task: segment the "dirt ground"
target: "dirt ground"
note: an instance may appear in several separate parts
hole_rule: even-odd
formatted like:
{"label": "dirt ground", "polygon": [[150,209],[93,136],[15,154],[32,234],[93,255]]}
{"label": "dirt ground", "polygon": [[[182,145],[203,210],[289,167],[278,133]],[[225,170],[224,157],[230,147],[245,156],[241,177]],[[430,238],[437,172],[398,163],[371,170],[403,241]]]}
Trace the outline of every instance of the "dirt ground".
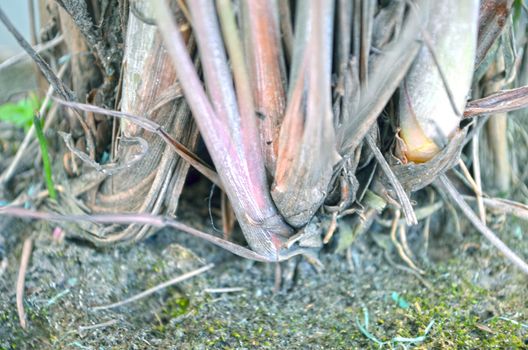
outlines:
{"label": "dirt ground", "polygon": [[[464,235],[457,234],[453,224],[443,225],[443,233],[431,235],[427,253],[421,230],[409,231],[409,240],[417,262],[427,272],[421,279],[403,269],[404,265],[390,242],[387,229],[377,224],[366,234],[358,238],[348,253],[323,252],[321,258],[326,268],[320,273],[304,260],[281,264],[285,281],[280,292],[274,292],[275,266],[245,260],[177,231],[164,229],[145,241],[131,246],[108,249],[97,249],[89,245],[53,234],[54,224],[41,222],[30,225],[0,217],[4,242],[0,275],[0,349],[245,349],[266,348],[270,349],[433,348],[443,349],[528,348],[528,299],[527,278],[509,264],[483,239],[463,224]],[[212,232],[207,213],[207,192],[195,185],[187,190],[187,199],[179,209],[182,221]],[[20,327],[16,309],[15,290],[23,238],[33,236],[34,244],[27,273],[24,303],[28,321],[27,331]],[[193,278],[121,307],[95,311],[93,307],[120,301],[208,263],[215,263],[214,268]],[[524,257],[528,257],[528,242],[525,224],[509,218],[500,231],[502,238]],[[437,216],[440,223],[450,214],[442,210]],[[217,292],[216,288],[236,288],[231,292]]]}

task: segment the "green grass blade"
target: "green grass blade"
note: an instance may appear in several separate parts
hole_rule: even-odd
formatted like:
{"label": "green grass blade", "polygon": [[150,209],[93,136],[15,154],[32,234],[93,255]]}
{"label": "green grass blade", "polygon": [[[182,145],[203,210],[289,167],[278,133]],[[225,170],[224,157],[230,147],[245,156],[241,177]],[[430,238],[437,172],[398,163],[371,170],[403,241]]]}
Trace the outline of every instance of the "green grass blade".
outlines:
{"label": "green grass blade", "polygon": [[36,114],[33,119],[34,124],[37,137],[41,150],[44,169],[44,176],[50,199],[51,198],[56,200],[57,196],[54,186],[52,178],[51,167],[46,138],[45,138],[40,118]]}

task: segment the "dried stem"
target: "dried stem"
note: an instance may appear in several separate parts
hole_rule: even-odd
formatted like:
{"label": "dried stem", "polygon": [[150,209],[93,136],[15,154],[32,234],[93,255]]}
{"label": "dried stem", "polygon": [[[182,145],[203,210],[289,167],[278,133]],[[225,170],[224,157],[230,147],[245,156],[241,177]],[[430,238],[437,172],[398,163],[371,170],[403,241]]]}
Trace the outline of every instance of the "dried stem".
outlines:
{"label": "dried stem", "polygon": [[357,110],[350,112],[351,118],[345,121],[339,131],[340,154],[351,154],[362,141],[401,82],[419,50],[420,46],[417,40],[421,21],[424,17],[424,10],[429,1],[425,1],[418,11],[410,11],[399,37],[386,50],[374,66],[369,76],[369,84],[362,92],[360,101]]}
{"label": "dried stem", "polygon": [[524,86],[518,88],[499,91],[483,98],[471,101],[467,103],[464,113],[464,118],[469,118],[477,116],[493,114],[512,111],[528,107],[528,86]]}
{"label": "dried stem", "polygon": [[351,43],[352,35],[352,22],[353,2],[346,0],[337,0],[336,21],[337,38],[336,47],[336,54],[338,78],[339,79],[336,90],[339,89],[343,89],[344,77],[350,58]]}
{"label": "dried stem", "polygon": [[285,57],[288,63],[291,63],[293,48],[293,33],[291,13],[289,0],[278,0],[279,12],[279,17],[281,32],[282,39],[284,43]]}
{"label": "dried stem", "polygon": [[478,43],[475,62],[477,68],[481,64],[503,30],[506,26],[514,0],[482,0],[480,5],[479,14]]}
{"label": "dried stem", "polygon": [[[62,34],[61,34],[48,41],[34,46],[33,48],[35,52],[40,53],[46,51],[55,47],[63,42],[64,38]],[[14,55],[0,63],[0,71],[18,63],[18,62],[28,58],[28,52],[23,51],[15,55]]]}
{"label": "dried stem", "polygon": [[[7,215],[24,218],[28,218],[51,221],[76,222],[89,222],[107,224],[134,224],[147,225],[160,228],[165,227],[171,227],[198,238],[202,239],[229,251],[236,255],[240,256],[247,259],[264,262],[277,261],[276,256],[270,259],[246,248],[193,228],[175,220],[169,217],[146,214],[131,213],[115,214],[79,215],[64,215],[46,212],[29,210],[21,208],[9,206],[10,207],[0,207],[0,215]],[[280,260],[284,260],[290,257],[291,255],[280,256]]]}
{"label": "dried stem", "polygon": [[[255,108],[252,94],[250,77],[243,54],[243,47],[239,31],[236,25],[236,21],[234,11],[230,0],[218,0],[217,5],[225,40],[233,72],[239,110],[241,118],[240,123],[244,140],[244,145],[247,145],[249,154],[262,154],[261,144],[254,139],[258,135],[256,119]],[[261,167],[253,170],[255,174],[264,174],[264,165],[262,160],[254,161],[254,165]]]}
{"label": "dried stem", "polygon": [[416,266],[410,257],[406,254],[403,246],[398,240],[396,235],[399,225],[398,223],[400,218],[400,209],[396,209],[391,228],[390,233],[391,240],[397,250],[398,254],[403,261],[414,271],[420,274],[425,274],[425,272]]}
{"label": "dried stem", "polygon": [[175,152],[192,166],[206,177],[218,187],[223,188],[222,183],[217,173],[213,170],[200,158],[185,146],[171,136],[157,123],[149,119],[124,112],[114,111],[91,105],[64,101],[55,99],[56,101],[65,106],[103,115],[108,115],[124,119],[135,124],[148,131],[155,133],[163,139],[168,144],[172,147]]}
{"label": "dried stem", "polygon": [[482,201],[482,193],[481,188],[473,178],[471,174],[462,159],[460,159],[458,163],[465,177],[471,186],[474,192],[477,197],[477,202],[479,211],[479,215],[481,220],[485,225],[486,223],[486,215],[483,202]]}
{"label": "dried stem", "polygon": [[417,224],[417,219],[413,209],[409,198],[405,192],[401,184],[395,175],[379,149],[376,144],[373,138],[370,134],[366,134],[366,139],[367,143],[388,179],[397,195],[400,205],[401,203],[402,208],[406,221],[407,225],[413,225]]}
{"label": "dried stem", "polygon": [[24,329],[27,327],[23,301],[24,293],[25,277],[31,254],[32,246],[32,239],[28,237],[24,241],[22,250],[22,254],[20,264],[16,286],[16,301],[17,309],[21,327]]}
{"label": "dried stem", "polygon": [[[525,204],[501,198],[481,198],[484,205],[494,210],[498,211],[502,213],[509,214],[524,220],[528,220],[528,206]],[[469,196],[463,196],[464,199],[469,200],[478,200],[478,198]]]}

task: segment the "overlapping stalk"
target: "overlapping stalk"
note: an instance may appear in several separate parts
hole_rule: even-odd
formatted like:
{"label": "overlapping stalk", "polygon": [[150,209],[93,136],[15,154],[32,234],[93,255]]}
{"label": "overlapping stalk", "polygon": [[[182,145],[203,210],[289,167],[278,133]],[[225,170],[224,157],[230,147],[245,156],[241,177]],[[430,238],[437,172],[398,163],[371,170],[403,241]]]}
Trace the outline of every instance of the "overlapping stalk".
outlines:
{"label": "overlapping stalk", "polygon": [[185,95],[190,105],[202,135],[211,155],[245,236],[251,248],[256,252],[271,259],[278,259],[280,247],[284,240],[292,231],[277,212],[269,194],[264,169],[262,153],[255,150],[258,138],[255,114],[243,115],[237,104],[237,100],[213,3],[205,0],[193,1],[188,3],[194,30],[196,34],[199,49],[202,55],[207,55],[208,59],[202,61],[208,96],[207,96],[186,50],[180,31],[173,22],[170,9],[163,0],[158,0],[155,4],[159,27],[173,61]]}
{"label": "overlapping stalk", "polygon": [[298,70],[292,74],[288,106],[279,142],[279,154],[272,192],[273,198],[279,209],[288,222],[294,226],[301,227],[309,221],[324,201],[333,171],[332,167],[339,158],[335,146],[335,135],[331,105],[332,32],[334,12],[333,1],[311,1],[306,7],[306,15],[300,15],[298,19],[307,21],[301,24],[305,29],[305,36],[300,35],[295,38],[293,64]]}
{"label": "overlapping stalk", "polygon": [[[245,44],[245,50],[249,68],[249,78],[252,84],[255,107],[258,114],[259,137],[264,156],[266,167],[270,175],[275,173],[279,133],[284,116],[286,106],[285,83],[286,85],[285,69],[282,51],[277,4],[273,1],[241,1],[241,7],[242,27],[241,31]],[[233,62],[233,68],[237,67]]]}

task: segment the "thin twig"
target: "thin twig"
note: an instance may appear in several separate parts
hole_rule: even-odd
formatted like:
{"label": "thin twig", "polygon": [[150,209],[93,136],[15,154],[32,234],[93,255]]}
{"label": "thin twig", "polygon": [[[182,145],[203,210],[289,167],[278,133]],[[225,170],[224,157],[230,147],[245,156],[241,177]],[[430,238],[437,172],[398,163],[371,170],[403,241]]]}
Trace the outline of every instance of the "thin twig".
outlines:
{"label": "thin twig", "polygon": [[24,38],[11,22],[0,7],[0,20],[12,34],[20,45],[36,63],[46,79],[54,89],[59,96],[66,100],[71,101],[75,100],[75,95],[62,81],[52,70],[48,64],[32,47]]}
{"label": "thin twig", "polygon": [[[438,201],[436,202],[431,202],[427,205],[416,209],[415,211],[418,222],[419,221],[430,218],[432,215],[443,207],[442,201]],[[393,220],[389,219],[376,218],[376,222],[381,225],[385,227],[391,227]],[[400,219],[398,224],[405,224],[405,219]]]}
{"label": "thin twig", "polygon": [[28,10],[30,29],[31,44],[34,45],[38,44],[38,38],[36,28],[35,8],[33,0],[28,0],[27,2],[28,6]]}
{"label": "thin twig", "polygon": [[416,271],[415,270],[403,265],[396,263],[390,256],[389,252],[386,248],[384,251],[384,256],[391,266],[402,271],[410,274],[417,278],[427,289],[433,292],[435,291],[435,290],[431,283],[424,278]]}
{"label": "thin twig", "polygon": [[221,293],[228,293],[241,292],[245,290],[245,288],[239,287],[228,287],[226,288],[208,288],[204,289],[204,292],[212,294]]}
{"label": "thin twig", "polygon": [[483,202],[482,201],[482,193],[478,185],[471,175],[471,174],[462,159],[459,159],[459,165],[465,177],[471,186],[477,198],[477,202],[479,211],[480,218],[483,223],[486,224],[486,215]]}
{"label": "thin twig", "polygon": [[404,214],[406,221],[408,225],[413,225],[417,224],[417,220],[416,215],[413,209],[409,198],[405,192],[401,184],[395,175],[379,149],[376,144],[371,134],[367,134],[365,138],[369,147],[374,155],[395,191],[398,198]]}
{"label": "thin twig", "polygon": [[[37,45],[32,48],[38,53],[51,49],[63,42],[63,35],[61,34],[56,37],[46,42]],[[23,51],[19,53],[12,56],[0,63],[0,71],[9,67],[28,57],[27,52]]]}
{"label": "thin twig", "polygon": [[24,329],[27,327],[26,318],[23,301],[24,295],[25,277],[31,254],[32,246],[32,238],[28,237],[24,241],[23,245],[19,271],[16,286],[16,300],[17,310],[20,322],[20,326]]}
{"label": "thin twig", "polygon": [[471,147],[473,162],[473,174],[477,190],[476,193],[479,212],[482,222],[486,223],[486,211],[482,199],[482,185],[480,164],[479,147],[479,133],[477,132],[472,139],[472,143]]}
{"label": "thin twig", "polygon": [[333,213],[332,214],[331,222],[325,234],[323,239],[323,243],[326,244],[330,241],[333,236],[334,232],[336,231],[337,225],[337,217],[338,213],[337,211]]}
{"label": "thin twig", "polygon": [[113,319],[108,321],[92,325],[86,326],[79,326],[78,328],[79,332],[91,330],[101,328],[107,327],[115,324],[119,322],[119,320],[115,319]]}
{"label": "thin twig", "polygon": [[88,165],[96,169],[97,171],[106,175],[111,175],[128,168],[130,168],[147,154],[149,148],[146,140],[140,137],[130,137],[121,139],[121,144],[125,144],[125,143],[136,146],[140,149],[134,154],[129,156],[126,162],[118,164],[119,163],[106,163],[102,165],[92,159],[93,152],[89,155],[75,147],[71,134],[58,131],[58,133],[63,139],[68,149],[75,155]]}
{"label": "thin twig", "polygon": [[469,171],[469,170],[465,164],[462,159],[459,159],[458,164],[464,176],[473,190],[477,195],[477,193],[481,194],[478,190],[476,183],[471,174]]}
{"label": "thin twig", "polygon": [[305,253],[302,249],[284,252],[287,254],[272,259],[261,255],[251,250],[233,243],[191,227],[169,217],[156,215],[135,213],[113,214],[77,215],[64,215],[40,211],[36,211],[10,206],[0,207],[0,215],[5,215],[51,221],[80,222],[90,222],[106,224],[135,224],[148,225],[156,227],[171,227],[191,235],[195,237],[200,238],[229,251],[237,255],[247,259],[264,262],[279,261],[285,260],[297,254]]}
{"label": "thin twig", "polygon": [[90,308],[95,311],[100,310],[104,310],[118,307],[137,301],[172,285],[183,281],[205,272],[213,268],[214,264],[211,263],[198,269],[192,271],[160,284],[122,301],[106,305],[97,306]]}
{"label": "thin twig", "polygon": [[464,214],[477,230],[485,237],[509,260],[518,267],[525,273],[528,274],[528,264],[514,252],[483,223],[480,220],[458,192],[445,174],[439,175],[439,183],[452,200],[455,204],[456,203]]}
{"label": "thin twig", "polygon": [[[501,198],[482,198],[483,204],[488,207],[492,209],[500,212],[505,214],[509,214],[524,220],[528,220],[528,206],[522,203],[517,202]],[[462,196],[466,200],[476,200],[476,197],[466,196]]]}

